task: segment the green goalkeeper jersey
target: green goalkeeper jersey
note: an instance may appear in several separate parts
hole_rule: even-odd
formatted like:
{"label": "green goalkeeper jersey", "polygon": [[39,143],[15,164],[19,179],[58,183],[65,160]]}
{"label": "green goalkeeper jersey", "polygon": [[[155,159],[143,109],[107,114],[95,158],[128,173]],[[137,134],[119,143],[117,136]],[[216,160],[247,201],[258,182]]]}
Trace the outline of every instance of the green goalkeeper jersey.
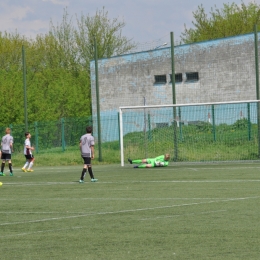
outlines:
{"label": "green goalkeeper jersey", "polygon": [[152,165],[154,167],[164,167],[168,166],[169,162],[165,160],[165,156],[164,155],[160,155],[162,156],[159,156],[155,158],[149,158],[147,159],[147,163]]}

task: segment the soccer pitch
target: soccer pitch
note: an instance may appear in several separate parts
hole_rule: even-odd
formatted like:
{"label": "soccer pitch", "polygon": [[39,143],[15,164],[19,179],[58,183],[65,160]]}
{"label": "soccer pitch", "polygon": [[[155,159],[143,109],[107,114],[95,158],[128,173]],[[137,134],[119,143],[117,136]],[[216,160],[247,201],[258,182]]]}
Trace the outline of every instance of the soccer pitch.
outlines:
{"label": "soccer pitch", "polygon": [[93,170],[98,183],[91,183],[88,174],[83,185],[78,183],[82,166],[42,167],[34,167],[34,173],[24,173],[14,167],[14,176],[0,177],[3,185],[0,189],[0,235],[1,251],[0,256],[1,260],[14,259],[80,259],[84,260],[117,259],[241,259],[260,259],[260,227],[259,223],[260,209],[260,163],[214,164],[172,164],[168,167],[145,169],[133,169],[131,164],[124,167],[117,165],[93,165]]}

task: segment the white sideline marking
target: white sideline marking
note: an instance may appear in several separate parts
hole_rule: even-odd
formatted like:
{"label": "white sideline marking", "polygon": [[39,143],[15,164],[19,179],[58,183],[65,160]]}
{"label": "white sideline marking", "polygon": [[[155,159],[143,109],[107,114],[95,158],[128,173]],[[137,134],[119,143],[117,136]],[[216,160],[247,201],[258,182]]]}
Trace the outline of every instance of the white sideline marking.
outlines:
{"label": "white sideline marking", "polygon": [[260,197],[260,196],[255,196],[257,197],[234,198],[219,200],[205,202],[191,203],[176,205],[164,206],[149,208],[133,209],[117,211],[112,212],[112,211],[105,212],[101,212],[82,214],[80,215],[70,216],[56,217],[43,219],[26,221],[7,223],[0,223],[0,226],[15,225],[19,224],[32,223],[36,223],[50,221],[66,219],[70,219],[84,217],[88,216],[107,215],[125,213],[132,212],[145,211],[150,210],[163,209],[177,207],[190,206],[204,204],[214,203],[225,202],[242,200],[255,199],[259,199]]}
{"label": "white sideline marking", "polygon": [[162,183],[230,183],[235,182],[233,183],[246,182],[260,182],[260,179],[254,179],[252,180],[183,180],[185,181],[177,180],[165,180],[157,181],[159,180],[153,181],[149,181],[145,180],[145,181],[140,180],[138,181],[119,181],[115,182],[111,181],[102,182],[102,181],[97,182],[94,184],[90,182],[87,182],[83,184],[79,184],[78,181],[70,182],[45,182],[29,183],[13,182],[9,183],[4,181],[4,185],[17,186],[15,185],[24,186],[35,186],[46,185],[44,186],[53,185],[84,185],[88,184],[93,185],[107,184],[116,183]]}
{"label": "white sideline marking", "polygon": [[8,211],[10,212],[0,212],[0,214],[7,214],[5,215],[12,214],[17,214],[15,215],[22,214],[73,214],[71,213],[76,214],[85,214],[85,212],[68,212],[70,211],[64,212],[32,212],[34,211],[30,212],[14,212]]}
{"label": "white sideline marking", "polygon": [[43,233],[52,232],[61,231],[70,230],[77,229],[81,229],[84,227],[80,226],[82,227],[74,227],[59,229],[46,230],[42,230],[31,232],[24,233],[14,234],[10,235],[2,236],[3,238],[17,236],[22,236],[34,234]]}
{"label": "white sideline marking", "polygon": [[219,211],[215,211],[201,212],[197,213],[181,214],[175,215],[165,216],[150,218],[144,218],[139,220],[153,220],[165,218],[171,218],[183,216],[198,215],[204,214],[208,214],[221,212],[225,212],[228,210],[217,210]]}
{"label": "white sideline marking", "polygon": [[[119,201],[151,201],[149,200],[155,201],[174,200],[218,200],[221,198],[111,198],[105,197],[107,198],[81,198],[81,200],[94,200],[107,201],[105,200],[112,201],[110,200]],[[35,198],[27,198],[25,199],[19,199],[19,201],[45,201],[43,200],[50,201],[67,201],[69,200],[76,201],[74,200],[78,201],[78,198],[48,198],[44,199],[44,198],[39,199]],[[5,199],[1,199],[1,201],[17,201],[17,199],[13,198],[3,198]],[[7,211],[1,212],[0,210],[0,213],[4,213]],[[229,199],[233,199],[231,198],[226,198]],[[59,213],[61,212],[57,212],[55,213]],[[16,213],[19,214],[19,213],[20,212]]]}
{"label": "white sideline marking", "polygon": [[[221,167],[195,167],[197,166],[191,167],[184,166],[182,167],[178,167],[181,165],[172,165],[172,167],[162,167],[164,168],[159,170],[162,171],[160,170],[167,171],[171,171],[188,170],[198,170],[196,171],[205,170],[224,170],[226,171],[227,169],[230,170],[250,169],[260,169],[260,166],[252,166],[246,167],[248,166],[234,167],[228,167],[230,166],[224,167],[225,166]],[[153,169],[148,169],[151,171],[156,170],[156,168],[151,168]]]}

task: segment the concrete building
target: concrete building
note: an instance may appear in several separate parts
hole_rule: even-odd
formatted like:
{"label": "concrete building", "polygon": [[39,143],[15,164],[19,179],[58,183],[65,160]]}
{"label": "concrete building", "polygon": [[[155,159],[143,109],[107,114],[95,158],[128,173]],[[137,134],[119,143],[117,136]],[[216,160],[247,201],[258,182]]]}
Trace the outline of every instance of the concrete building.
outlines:
{"label": "concrete building", "polygon": [[[254,33],[191,44],[175,46],[174,51],[176,103],[179,104],[222,102],[249,100],[256,100],[255,52]],[[118,107],[123,106],[154,105],[169,104],[173,104],[171,77],[171,47],[165,47],[160,49],[156,49],[114,57],[107,59],[98,60],[99,86],[100,112],[102,120],[102,131],[111,127],[104,120],[117,123]],[[91,61],[91,89],[93,118],[97,115],[96,83],[95,74],[95,62]],[[117,135],[119,133],[115,133],[115,140]],[[103,138],[107,140],[105,136]]]}

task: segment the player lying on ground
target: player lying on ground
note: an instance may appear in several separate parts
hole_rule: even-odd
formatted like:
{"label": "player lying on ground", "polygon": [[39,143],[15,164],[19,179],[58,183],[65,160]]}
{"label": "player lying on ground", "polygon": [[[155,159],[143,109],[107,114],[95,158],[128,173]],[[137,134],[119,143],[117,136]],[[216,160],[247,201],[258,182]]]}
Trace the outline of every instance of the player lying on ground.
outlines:
{"label": "player lying on ground", "polygon": [[164,167],[168,166],[169,162],[170,156],[169,154],[164,154],[166,155],[162,155],[155,158],[139,159],[133,160],[129,159],[127,160],[131,163],[129,164],[140,164],[133,167],[135,168],[145,168],[160,167]]}

